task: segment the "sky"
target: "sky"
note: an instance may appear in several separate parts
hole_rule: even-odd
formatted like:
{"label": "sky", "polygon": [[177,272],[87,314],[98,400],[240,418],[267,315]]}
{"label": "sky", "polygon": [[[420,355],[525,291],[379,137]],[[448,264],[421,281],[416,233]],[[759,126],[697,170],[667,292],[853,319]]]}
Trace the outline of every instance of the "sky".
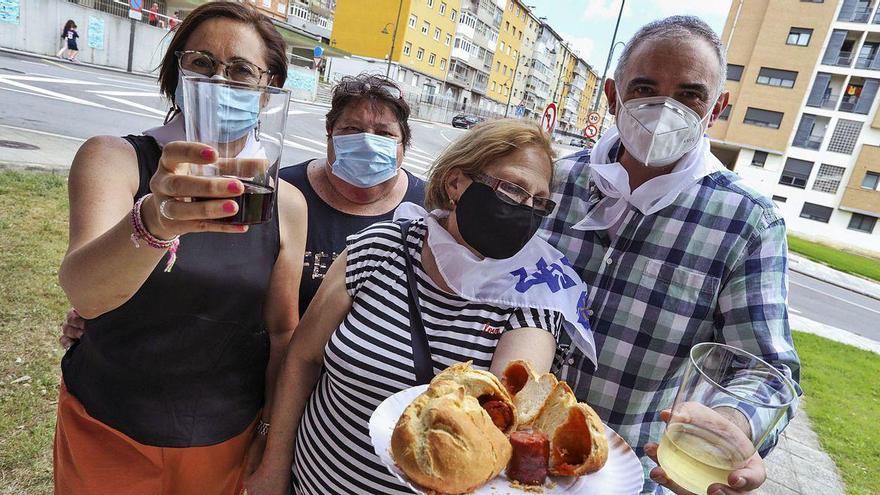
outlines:
{"label": "sky", "polygon": [[[622,0],[525,0],[526,4],[534,6],[533,12],[539,17],[546,16],[549,25],[576,49],[582,58],[592,65],[597,74],[601,77]],[[617,35],[617,40],[626,42],[643,25],[653,20],[671,15],[680,14],[694,15],[703,19],[720,35],[723,29],[732,0],[625,0],[623,15]],[[612,75],[616,60],[623,46],[617,46],[607,77]]]}

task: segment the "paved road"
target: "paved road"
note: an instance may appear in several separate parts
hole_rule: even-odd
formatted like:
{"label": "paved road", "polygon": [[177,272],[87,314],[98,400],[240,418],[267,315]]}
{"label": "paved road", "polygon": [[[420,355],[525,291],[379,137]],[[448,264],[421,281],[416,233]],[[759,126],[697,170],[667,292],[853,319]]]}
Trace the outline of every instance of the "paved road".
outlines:
{"label": "paved road", "polygon": [[794,314],[848,331],[880,343],[880,301],[795,272],[790,272],[790,311]]}
{"label": "paved road", "polygon": [[[160,96],[155,79],[51,61],[0,53],[0,126],[9,126],[74,138],[86,138],[100,134],[122,135],[141,131],[162,124],[168,104]],[[880,302],[798,274],[792,273],[790,298],[792,313],[880,341]],[[324,128],[325,107],[294,102],[291,106],[283,162],[293,164],[324,155],[326,139]],[[412,146],[405,159],[404,166],[422,176],[440,152],[464,132],[445,124],[412,122]],[[563,155],[574,149],[557,145],[557,151]]]}

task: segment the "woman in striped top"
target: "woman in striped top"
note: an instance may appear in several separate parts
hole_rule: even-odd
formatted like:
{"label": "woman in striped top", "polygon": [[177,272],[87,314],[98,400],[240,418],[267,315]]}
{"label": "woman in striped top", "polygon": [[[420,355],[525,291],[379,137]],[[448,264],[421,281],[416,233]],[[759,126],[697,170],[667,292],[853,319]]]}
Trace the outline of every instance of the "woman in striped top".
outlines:
{"label": "woman in striped top", "polygon": [[[369,417],[381,402],[394,393],[419,384],[415,370],[407,278],[400,222],[377,223],[347,239],[347,248],[332,265],[293,338],[278,383],[272,413],[273,423],[261,466],[246,484],[249,495],[287,494],[292,467],[292,484],[294,494],[403,494],[411,492],[391,475],[375,454],[368,433]],[[457,362],[472,360],[474,367],[499,373],[511,359],[529,359],[542,372],[550,369],[562,320],[559,312],[472,301],[458,295],[434,252],[429,237],[453,239],[476,256],[497,259],[513,257],[532,238],[542,218],[554,209],[549,198],[553,153],[547,137],[533,124],[510,120],[492,122],[476,127],[439,157],[426,187],[426,205],[435,210],[430,217],[412,221],[405,241],[416,276],[417,298],[427,337],[433,373]]]}

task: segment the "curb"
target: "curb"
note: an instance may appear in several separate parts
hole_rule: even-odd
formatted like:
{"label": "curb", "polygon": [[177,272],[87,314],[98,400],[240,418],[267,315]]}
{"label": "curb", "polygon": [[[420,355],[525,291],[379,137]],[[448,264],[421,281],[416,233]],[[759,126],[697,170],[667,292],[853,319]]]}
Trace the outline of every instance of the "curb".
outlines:
{"label": "curb", "polygon": [[159,75],[135,71],[129,72],[126,70],[115,67],[101,65],[84,62],[70,62],[64,59],[60,59],[54,56],[22,51],[4,47],[0,47],[0,52],[41,59],[58,63],[63,63],[68,65],[85,67],[119,73],[133,75],[155,79]]}
{"label": "curb", "polygon": [[55,175],[69,176],[69,167],[22,163],[18,162],[0,162],[0,171],[8,171],[31,172],[45,173]]}
{"label": "curb", "polygon": [[825,279],[803,270],[797,269],[789,265],[789,270],[836,287],[853,292],[880,302],[880,297],[874,294],[836,282]]}

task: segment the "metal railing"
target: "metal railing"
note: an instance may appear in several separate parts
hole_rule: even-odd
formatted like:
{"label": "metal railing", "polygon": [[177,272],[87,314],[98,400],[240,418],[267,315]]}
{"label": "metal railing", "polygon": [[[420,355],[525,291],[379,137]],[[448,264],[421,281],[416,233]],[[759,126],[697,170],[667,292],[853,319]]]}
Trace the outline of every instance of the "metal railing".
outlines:
{"label": "metal railing", "polygon": [[[117,0],[68,0],[69,3],[111,14],[119,17],[128,18],[130,8],[128,3]],[[166,2],[163,0],[157,0],[158,10],[156,14],[157,20],[157,28],[159,26],[170,29],[170,23],[171,17],[166,14]],[[149,24],[149,18],[151,13],[147,5],[152,5],[153,2],[149,2],[144,1],[144,7],[141,12],[142,16],[138,22]],[[175,23],[179,24],[181,22],[178,18]]]}
{"label": "metal railing", "polygon": [[837,54],[836,63],[832,63],[832,65],[839,66],[848,67],[851,65],[853,57],[853,53],[846,51],[842,51]]}
{"label": "metal railing", "polygon": [[855,107],[859,101],[859,97],[844,96],[838,108],[839,111],[853,112]]}
{"label": "metal railing", "polygon": [[[837,20],[839,21],[848,22],[863,23],[867,22],[871,12],[872,8],[864,8],[860,9],[856,9],[850,16],[846,16],[841,13]],[[876,16],[874,22],[877,23]]]}
{"label": "metal railing", "polygon": [[876,70],[880,69],[877,67],[873,67],[874,61],[877,59],[878,55],[873,55],[871,56],[860,56],[857,58],[855,68],[860,69],[865,69]]}

